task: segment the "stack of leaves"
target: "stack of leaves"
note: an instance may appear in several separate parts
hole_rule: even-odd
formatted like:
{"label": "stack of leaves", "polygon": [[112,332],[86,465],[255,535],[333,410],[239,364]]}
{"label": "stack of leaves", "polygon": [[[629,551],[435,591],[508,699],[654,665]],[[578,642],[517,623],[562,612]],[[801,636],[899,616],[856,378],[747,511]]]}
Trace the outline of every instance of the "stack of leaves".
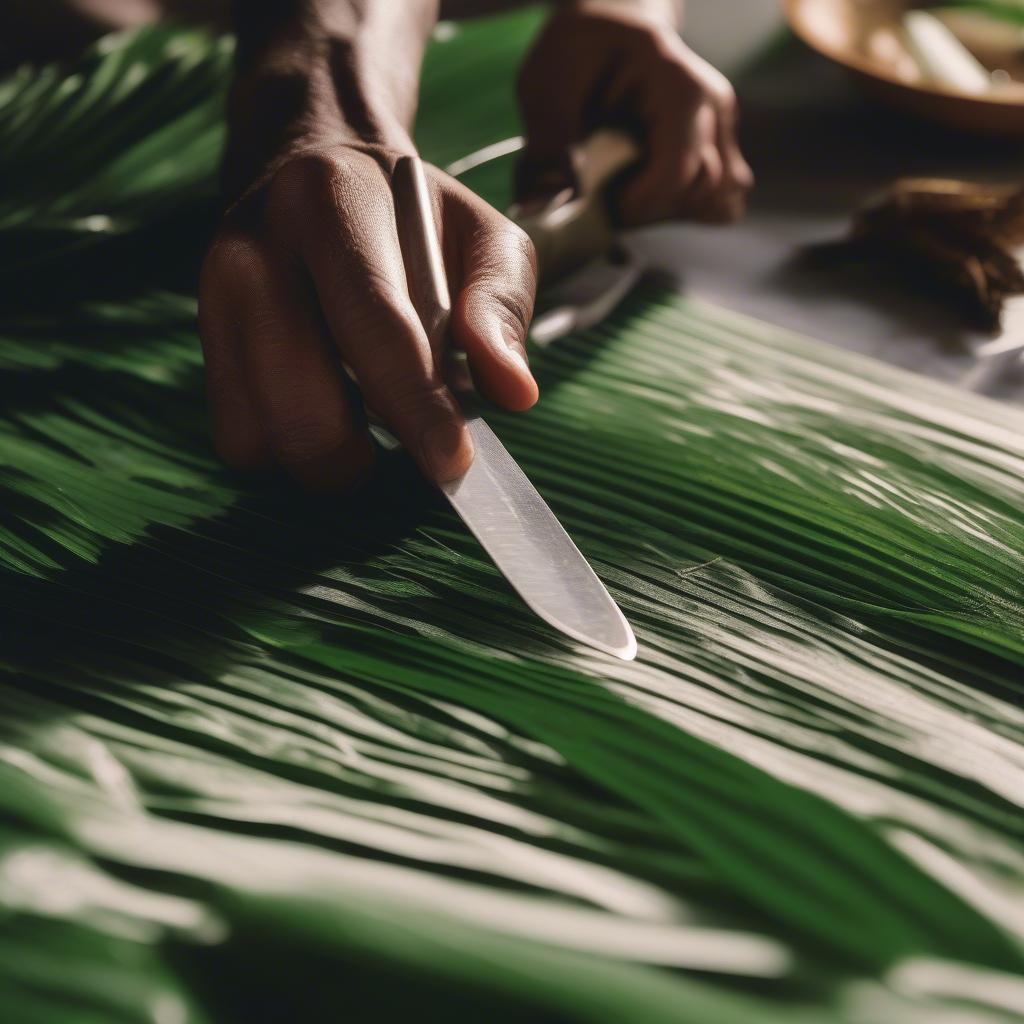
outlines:
{"label": "stack of leaves", "polygon": [[[398,453],[360,496],[330,500],[229,474],[209,452],[189,279],[208,219],[227,54],[221,44],[177,31],[153,30],[105,44],[71,73],[24,73],[1,87],[0,126],[0,371],[5,399],[0,426],[0,1020],[21,1022],[328,1020],[739,1022],[997,1022],[1024,1016],[1024,711],[1024,418],[1018,413],[652,287],[634,294],[607,324],[535,356],[543,397],[536,411],[492,421],[625,609],[639,636],[640,659],[627,664],[578,648],[523,608],[459,522]],[[509,96],[514,65],[538,17],[532,12],[468,26],[434,46],[425,68],[420,138],[426,157],[441,163],[516,131]],[[499,203],[507,186],[492,167],[471,183]]]}

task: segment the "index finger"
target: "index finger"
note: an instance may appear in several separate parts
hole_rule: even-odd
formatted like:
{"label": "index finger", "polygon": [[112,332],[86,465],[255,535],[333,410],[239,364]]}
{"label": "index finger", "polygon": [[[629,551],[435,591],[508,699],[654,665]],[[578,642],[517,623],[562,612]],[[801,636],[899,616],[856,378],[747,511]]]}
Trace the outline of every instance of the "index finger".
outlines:
{"label": "index finger", "polygon": [[[356,376],[365,399],[412,454],[426,475],[440,484],[463,475],[472,460],[473,449],[460,408],[442,379],[426,333],[409,296],[388,179],[373,158],[358,153],[353,161],[341,164],[318,157],[303,173],[308,176],[298,185],[306,190],[305,216],[297,235],[299,251],[310,273],[331,335]],[[318,215],[310,219],[310,206]]]}

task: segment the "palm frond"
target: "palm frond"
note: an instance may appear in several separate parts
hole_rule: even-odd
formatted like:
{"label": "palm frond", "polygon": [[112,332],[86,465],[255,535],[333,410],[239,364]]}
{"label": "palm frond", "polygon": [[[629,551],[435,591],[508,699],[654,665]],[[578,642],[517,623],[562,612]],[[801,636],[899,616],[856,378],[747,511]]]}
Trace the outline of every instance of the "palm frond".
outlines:
{"label": "palm frond", "polygon": [[[64,292],[58,308],[13,294],[0,318],[0,606],[0,817],[0,1008],[13,1021],[210,1021],[305,1018],[699,1022],[1011,1020],[1022,961],[1024,565],[1024,416],[652,286],[638,292],[603,326],[536,355],[544,399],[533,413],[491,419],[619,600],[639,633],[640,661],[626,665],[577,648],[530,616],[437,496],[399,455],[359,499],[326,500],[228,474],[209,453],[191,298],[144,269],[108,294]],[[1,85],[0,142],[7,181],[0,244],[61,228],[60,250],[40,240],[32,259],[106,279],[125,268],[125,246],[164,237],[177,212],[211,196],[218,128],[210,111],[224,74],[223,44],[178,31],[152,30],[103,46],[66,80],[51,69]],[[425,154],[439,163],[514,131],[510,75],[537,13],[470,25],[430,53],[420,127]],[[90,146],[75,171],[47,165],[82,116]],[[116,218],[119,231],[90,233],[87,254],[65,246],[82,217]],[[175,125],[203,122],[208,140],[183,153]],[[172,264],[192,250],[167,246]]]}

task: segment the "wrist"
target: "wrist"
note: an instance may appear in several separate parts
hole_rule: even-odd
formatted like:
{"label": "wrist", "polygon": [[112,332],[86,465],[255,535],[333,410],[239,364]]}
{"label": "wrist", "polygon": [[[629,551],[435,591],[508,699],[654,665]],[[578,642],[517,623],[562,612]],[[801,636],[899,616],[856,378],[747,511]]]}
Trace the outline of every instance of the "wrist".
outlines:
{"label": "wrist", "polygon": [[331,53],[305,56],[295,51],[276,55],[237,76],[228,99],[228,138],[223,171],[224,190],[230,199],[265,183],[283,163],[300,154],[342,145],[379,148],[408,153],[414,152],[410,125],[394,105],[392,92],[378,83],[360,67],[358,55],[342,53],[338,46]]}
{"label": "wrist", "polygon": [[273,54],[237,74],[228,95],[227,118],[230,133],[262,134],[270,141],[298,139],[349,138],[370,143],[403,142],[409,139],[416,103],[416,84],[399,83],[379,74],[372,60],[351,43],[329,40]]}
{"label": "wrist", "polygon": [[294,155],[344,145],[412,153],[411,130],[415,114],[422,55],[436,11],[436,0],[409,0],[408,5],[394,5],[393,0],[277,0],[264,6],[246,5],[237,22],[239,40],[234,81],[227,101],[228,143],[224,165],[224,185],[231,198],[267,180],[280,165]]}

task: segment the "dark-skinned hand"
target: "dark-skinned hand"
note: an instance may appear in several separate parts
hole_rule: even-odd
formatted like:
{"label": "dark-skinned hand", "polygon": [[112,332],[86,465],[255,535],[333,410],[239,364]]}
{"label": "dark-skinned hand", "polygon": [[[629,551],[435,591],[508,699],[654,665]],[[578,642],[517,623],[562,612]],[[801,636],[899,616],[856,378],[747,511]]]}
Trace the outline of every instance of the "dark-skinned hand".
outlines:
{"label": "dark-skinned hand", "polygon": [[671,23],[648,12],[643,4],[610,3],[605,0],[576,0],[561,7],[543,28],[522,65],[517,89],[527,143],[519,174],[520,199],[543,198],[572,185],[571,165],[565,160],[568,151],[598,127],[615,124],[636,136],[644,155],[642,163],[612,196],[620,223],[631,227],[671,218],[725,223],[741,216],[753,177],[736,141],[737,108],[735,95],[726,78],[689,48]]}
{"label": "dark-skinned hand", "polygon": [[[389,426],[429,478],[441,482],[460,476],[471,462],[472,448],[459,407],[446,385],[409,296],[391,196],[390,173],[400,152],[344,144],[287,160],[258,195],[248,197],[243,211],[227,217],[209,251],[201,274],[200,317],[215,445],[223,458],[238,469],[281,467],[303,485],[341,487],[367,475],[375,451],[342,364],[352,369],[364,401]],[[436,168],[426,168],[452,295],[451,342],[464,350],[477,385],[490,400],[509,410],[526,409],[537,400],[537,388],[525,360],[524,342],[533,307],[536,277],[532,244],[517,227],[466,188]]]}

